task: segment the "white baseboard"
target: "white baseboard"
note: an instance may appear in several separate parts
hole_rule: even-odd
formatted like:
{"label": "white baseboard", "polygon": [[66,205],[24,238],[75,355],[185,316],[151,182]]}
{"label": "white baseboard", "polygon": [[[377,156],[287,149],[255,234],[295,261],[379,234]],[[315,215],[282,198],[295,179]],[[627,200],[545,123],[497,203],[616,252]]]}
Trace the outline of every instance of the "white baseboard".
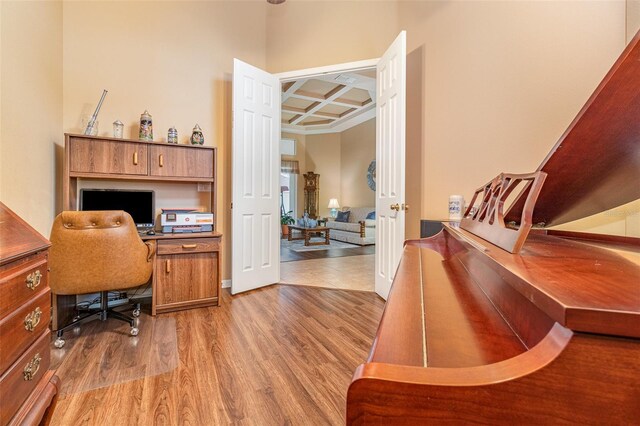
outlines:
{"label": "white baseboard", "polygon": [[231,281],[230,279],[228,280],[222,280],[222,288],[230,288],[231,286]]}

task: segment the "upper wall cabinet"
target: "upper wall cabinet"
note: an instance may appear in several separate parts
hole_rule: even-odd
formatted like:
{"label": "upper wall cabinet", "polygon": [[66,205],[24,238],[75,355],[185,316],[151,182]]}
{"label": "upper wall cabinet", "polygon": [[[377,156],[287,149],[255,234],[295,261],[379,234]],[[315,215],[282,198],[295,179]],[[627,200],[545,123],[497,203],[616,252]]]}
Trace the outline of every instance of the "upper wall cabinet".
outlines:
{"label": "upper wall cabinet", "polygon": [[69,141],[70,145],[69,172],[76,173],[115,174],[134,175],[148,175],[148,162],[147,145],[143,143],[89,139],[83,139],[71,138]]}
{"label": "upper wall cabinet", "polygon": [[63,210],[73,210],[77,209],[78,181],[84,179],[97,179],[164,182],[211,183],[209,208],[215,215],[216,203],[215,179],[216,175],[216,148],[190,145],[170,145],[158,142],[144,142],[132,140],[70,134],[65,134],[65,152],[63,184]]}
{"label": "upper wall cabinet", "polygon": [[209,150],[186,146],[152,145],[149,149],[150,175],[162,177],[184,177],[207,178],[213,178],[213,151]]}

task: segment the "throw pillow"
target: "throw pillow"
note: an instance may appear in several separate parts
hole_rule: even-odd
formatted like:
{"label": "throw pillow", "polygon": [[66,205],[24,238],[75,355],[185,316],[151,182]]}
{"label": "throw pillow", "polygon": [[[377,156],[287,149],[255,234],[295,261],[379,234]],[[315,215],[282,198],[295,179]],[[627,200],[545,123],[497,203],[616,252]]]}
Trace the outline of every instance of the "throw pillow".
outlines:
{"label": "throw pillow", "polygon": [[369,213],[368,214],[366,217],[367,220],[374,220],[375,218],[375,211],[373,211]]}
{"label": "throw pillow", "polygon": [[350,211],[344,211],[342,212],[337,212],[337,216],[335,220],[337,222],[345,222],[345,223],[349,221]]}

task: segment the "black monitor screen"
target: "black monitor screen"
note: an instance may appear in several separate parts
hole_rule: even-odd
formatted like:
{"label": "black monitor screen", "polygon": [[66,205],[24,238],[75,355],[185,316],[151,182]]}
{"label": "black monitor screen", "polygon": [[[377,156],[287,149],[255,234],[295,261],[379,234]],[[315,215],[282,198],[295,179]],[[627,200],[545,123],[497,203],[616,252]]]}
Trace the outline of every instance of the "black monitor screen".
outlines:
{"label": "black monitor screen", "polygon": [[148,190],[114,190],[92,189],[81,189],[80,198],[80,210],[88,211],[105,210],[123,210],[130,214],[138,227],[150,227],[154,226],[155,219],[154,198],[154,191]]}

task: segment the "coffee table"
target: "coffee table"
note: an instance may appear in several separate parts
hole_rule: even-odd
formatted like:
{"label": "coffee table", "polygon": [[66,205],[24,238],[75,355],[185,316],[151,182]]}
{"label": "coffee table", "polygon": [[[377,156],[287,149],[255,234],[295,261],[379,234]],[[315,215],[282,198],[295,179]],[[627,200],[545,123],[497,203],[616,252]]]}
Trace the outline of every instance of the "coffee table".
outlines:
{"label": "coffee table", "polygon": [[[304,240],[304,246],[323,245],[329,245],[330,229],[326,227],[320,226],[312,228],[307,227],[303,227],[295,225],[289,225],[289,230],[288,241],[299,240]],[[311,234],[320,234],[324,233],[325,240],[317,242],[310,242]],[[293,237],[293,230],[300,231],[302,235],[301,237]]]}

